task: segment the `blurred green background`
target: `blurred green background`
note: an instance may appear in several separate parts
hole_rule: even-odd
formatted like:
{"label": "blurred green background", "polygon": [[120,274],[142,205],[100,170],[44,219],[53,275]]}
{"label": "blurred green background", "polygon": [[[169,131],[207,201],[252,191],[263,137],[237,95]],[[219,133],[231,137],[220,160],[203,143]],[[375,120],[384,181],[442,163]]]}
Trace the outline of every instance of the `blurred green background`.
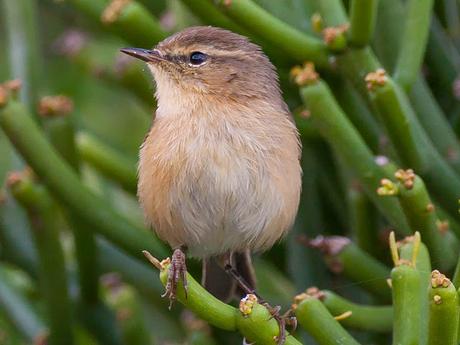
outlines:
{"label": "blurred green background", "polygon": [[[460,22],[457,1],[444,0],[419,7],[416,1],[385,0],[368,2],[375,5],[373,36],[362,46],[341,36],[326,47],[320,30],[349,22],[365,23],[365,19],[353,21],[349,7],[361,1],[332,0],[234,1],[239,4],[255,3],[285,28],[278,38],[264,26],[264,17],[258,22],[248,22],[242,13],[224,12],[211,0],[140,0],[136,1],[78,0],[0,0],[0,82],[18,78],[23,82],[18,97],[60,155],[79,173],[80,181],[98,197],[89,197],[76,181],[75,201],[65,197],[73,190],[63,191],[58,172],[51,177],[56,159],[37,147],[26,160],[41,162],[35,177],[2,130],[0,139],[0,344],[139,344],[241,344],[241,335],[208,326],[178,303],[168,312],[168,302],[160,298],[163,288],[154,269],[139,255],[143,245],[161,259],[169,253],[144,226],[136,198],[136,164],[139,147],[154,118],[154,81],[143,64],[119,53],[120,48],[130,46],[149,48],[168,35],[188,26],[201,24],[222,26],[249,36],[264,49],[278,69],[284,97],[295,116],[302,138],[303,194],[295,226],[285,240],[266,253],[255,258],[260,294],[273,305],[289,308],[294,295],[314,285],[361,304],[379,305],[391,302],[391,292],[386,283],[392,265],[387,243],[389,230],[395,228],[400,237],[420,230],[431,252],[433,266],[453,276],[459,245],[458,195],[460,112],[458,73],[460,69]],[[414,131],[416,148],[432,153],[433,169],[415,169],[424,179],[438,209],[436,226],[444,231],[441,241],[438,233],[423,232],[411,222],[410,210],[399,207],[392,219],[375,193],[379,184],[366,185],[366,175],[358,168],[361,157],[343,142],[320,129],[328,124],[312,122],[308,115],[316,116],[314,104],[304,104],[289,73],[292,67],[310,58],[302,37],[313,37],[321,52],[326,52],[328,60],[318,63],[320,72],[357,136],[363,139],[359,146],[376,158],[382,177],[392,178],[396,167],[414,168],[418,161],[407,155],[403,129],[398,139],[400,127]],[[382,64],[386,70],[413,73],[409,88],[395,76],[401,90],[393,110],[403,103],[406,117],[392,135],[385,121],[373,116],[378,113],[385,115],[385,105],[366,95],[364,76]],[[391,344],[391,310],[389,306],[376,320],[383,328],[374,330],[361,319],[344,325],[361,344]],[[319,234],[352,238],[343,254],[327,251],[324,255],[304,243]],[[305,344],[318,343],[300,328],[294,335]],[[285,32],[300,40],[298,46],[280,43]],[[189,261],[190,272],[197,280],[201,274],[198,261]],[[29,127],[15,130],[26,143]],[[438,164],[448,173],[436,176]],[[64,99],[42,99],[62,94]],[[46,335],[50,329],[57,332],[48,339]],[[338,311],[325,302],[333,315]],[[400,56],[410,57],[407,63]]]}

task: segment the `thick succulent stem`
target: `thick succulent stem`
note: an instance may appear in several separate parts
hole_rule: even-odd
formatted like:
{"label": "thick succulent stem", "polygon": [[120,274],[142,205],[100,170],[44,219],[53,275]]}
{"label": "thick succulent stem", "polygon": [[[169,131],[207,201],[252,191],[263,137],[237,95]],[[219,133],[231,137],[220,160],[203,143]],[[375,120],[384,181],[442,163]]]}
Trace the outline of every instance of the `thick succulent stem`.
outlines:
{"label": "thick succulent stem", "polygon": [[[166,249],[147,230],[137,227],[108,206],[106,202],[97,196],[81,183],[78,177],[66,163],[60,158],[52,147],[46,140],[40,130],[28,116],[25,108],[18,102],[11,100],[6,106],[0,109],[0,125],[15,147],[54,195],[58,199],[62,201],[69,209],[91,225],[93,230],[101,234],[134,256],[141,258],[140,250],[147,248],[155,253],[166,254]],[[46,161],[41,157],[47,157]]]}
{"label": "thick succulent stem", "polygon": [[41,292],[46,303],[50,332],[48,341],[52,345],[74,344],[73,324],[66,272],[63,250],[59,238],[59,229],[56,214],[56,206],[44,187],[34,184],[31,179],[24,174],[15,173],[10,176],[9,182],[12,192],[15,197],[27,211],[39,260]]}
{"label": "thick succulent stem", "polygon": [[[228,330],[238,330],[248,340],[263,344],[276,344],[276,337],[278,334],[279,328],[276,320],[272,318],[267,308],[259,304],[255,296],[246,298],[242,300],[239,310],[217,299],[204,289],[191,275],[187,273],[187,279],[188,285],[187,296],[186,298],[182,284],[180,281],[177,290],[177,298],[184,306],[192,311],[201,318],[217,328]],[[170,263],[168,259],[160,263],[156,263],[160,269],[160,278],[163,284],[166,285]],[[293,337],[288,334],[285,345],[300,345],[300,343]]]}
{"label": "thick succulent stem", "polygon": [[106,176],[121,184],[125,189],[133,194],[136,194],[137,188],[137,180],[136,163],[121,154],[105,144],[93,136],[87,133],[82,132],[77,135],[77,149],[82,159]]}
{"label": "thick succulent stem", "polygon": [[315,340],[320,345],[360,345],[340,324],[330,313],[317,297],[306,294],[303,294],[298,296],[301,301],[296,305],[295,312],[298,322]]}
{"label": "thick succulent stem", "polygon": [[421,300],[422,298],[420,288],[420,274],[415,268],[407,265],[401,265],[394,268],[391,273],[391,277],[393,296],[394,319],[393,326],[393,344],[419,344],[421,319]]}
{"label": "thick succulent stem", "polygon": [[459,317],[459,313],[460,309],[459,298],[456,288],[451,281],[438,271],[432,271],[432,283],[430,284],[428,296],[429,300],[429,317],[428,340],[428,344],[433,345],[454,345],[458,344],[457,335],[458,337]]}
{"label": "thick succulent stem", "polygon": [[41,88],[40,79],[42,72],[42,55],[40,49],[40,40],[38,36],[39,31],[38,16],[38,2],[35,0],[2,0],[2,15],[8,41],[8,49],[4,50],[8,53],[8,57],[10,68],[8,79],[19,79],[23,81],[24,85],[20,92],[21,100],[31,109],[35,106]]}
{"label": "thick succulent stem", "polygon": [[[42,122],[52,144],[66,162],[78,173],[80,172],[79,157],[76,150],[75,139],[74,121],[68,112],[72,110],[71,104],[69,105],[70,100],[62,96],[50,96],[42,99],[40,103],[39,110],[44,118]],[[88,303],[96,304],[99,298],[98,287],[98,259],[95,236],[90,230],[88,225],[82,221],[79,217],[70,212],[67,212],[73,234],[77,261],[80,287],[80,294],[83,300]],[[47,107],[54,103],[58,107]],[[67,109],[62,109],[62,105]]]}
{"label": "thick succulent stem", "polygon": [[407,15],[405,21],[405,25],[398,57],[394,74],[395,81],[405,90],[410,90],[418,75],[422,64],[429,31],[431,15],[434,0],[411,0],[407,2]]}
{"label": "thick succulent stem", "polygon": [[4,267],[0,265],[0,305],[7,315],[8,318],[12,323],[31,343],[46,333],[46,326],[26,299],[19,293],[15,287],[10,284]]}
{"label": "thick succulent stem", "polygon": [[327,237],[319,236],[314,239],[308,241],[308,245],[322,251],[329,266],[334,273],[341,273],[380,299],[386,301],[391,299],[391,292],[386,281],[390,274],[390,270],[384,265],[362,250],[345,237],[333,236]]}
{"label": "thick succulent stem", "polygon": [[325,138],[337,153],[342,157],[349,168],[356,176],[371,200],[375,203],[378,208],[399,231],[408,234],[409,230],[405,217],[400,208],[399,203],[384,201],[384,199],[378,197],[375,190],[381,179],[386,177],[385,173],[382,168],[377,165],[372,154],[361,137],[337,104],[328,87],[323,81],[317,81],[310,85],[302,87],[300,91],[301,96],[311,113],[311,120]]}
{"label": "thick succulent stem", "polygon": [[251,0],[233,0],[228,4],[224,1],[218,1],[221,3],[220,7],[225,14],[244,27],[266,39],[277,47],[281,48],[297,61],[311,60],[319,66],[324,67],[328,66],[328,55],[326,45],[316,38],[308,36],[273,16],[260,7]]}
{"label": "thick succulent stem", "polygon": [[323,290],[324,295],[322,301],[332,315],[340,315],[349,311],[352,312],[350,316],[340,321],[341,324],[348,328],[386,333],[392,331],[393,321],[393,310],[391,306],[384,306],[362,305],[351,302],[331,291]]}
{"label": "thick succulent stem", "polygon": [[70,3],[79,10],[83,12],[95,21],[123,38],[132,45],[144,48],[150,48],[158,42],[165,38],[167,34],[161,27],[156,18],[153,17],[144,6],[137,2],[133,1],[127,1],[113,0],[110,2],[103,0],[71,0]]}
{"label": "thick succulent stem", "polygon": [[358,47],[363,47],[369,44],[372,38],[375,27],[378,4],[378,0],[352,0],[350,4],[350,20],[349,41],[351,45]]}

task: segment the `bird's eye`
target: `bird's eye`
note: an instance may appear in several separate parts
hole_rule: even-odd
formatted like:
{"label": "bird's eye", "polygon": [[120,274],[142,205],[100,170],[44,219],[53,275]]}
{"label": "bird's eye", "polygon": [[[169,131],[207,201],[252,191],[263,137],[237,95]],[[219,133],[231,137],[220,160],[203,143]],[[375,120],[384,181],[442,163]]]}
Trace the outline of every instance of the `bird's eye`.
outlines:
{"label": "bird's eye", "polygon": [[207,55],[201,52],[192,52],[190,55],[190,64],[196,66],[198,66],[204,63],[207,59]]}

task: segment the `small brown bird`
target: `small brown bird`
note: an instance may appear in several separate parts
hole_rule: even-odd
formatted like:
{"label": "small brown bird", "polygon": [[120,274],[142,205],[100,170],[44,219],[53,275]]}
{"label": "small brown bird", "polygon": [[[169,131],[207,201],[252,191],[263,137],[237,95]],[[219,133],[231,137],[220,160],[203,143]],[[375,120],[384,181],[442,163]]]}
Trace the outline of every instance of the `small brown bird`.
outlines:
{"label": "small brown bird", "polygon": [[152,50],[127,48],[120,51],[147,62],[156,82],[156,96],[158,103],[154,123],[140,150],[138,196],[147,220],[152,224],[159,237],[169,243],[174,250],[165,295],[174,301],[177,283],[181,278],[186,286],[185,253],[204,260],[204,286],[222,300],[235,292],[235,280],[226,275],[225,270],[236,279],[245,292],[254,290],[254,282],[249,253],[267,250],[275,244],[292,226],[297,211],[301,187],[300,144],[297,130],[287,106],[282,97],[275,68],[259,47],[245,37],[223,29],[212,27],[191,27],[173,35],[160,43]]}

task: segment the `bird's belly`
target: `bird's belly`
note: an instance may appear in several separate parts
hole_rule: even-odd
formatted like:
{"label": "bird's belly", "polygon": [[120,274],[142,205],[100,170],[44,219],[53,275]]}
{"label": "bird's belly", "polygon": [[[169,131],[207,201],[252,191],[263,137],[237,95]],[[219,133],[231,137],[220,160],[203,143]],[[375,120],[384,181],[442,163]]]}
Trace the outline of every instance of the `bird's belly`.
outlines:
{"label": "bird's belly", "polygon": [[[231,250],[241,250],[258,247],[261,234],[269,235],[266,224],[272,222],[279,212],[280,207],[278,198],[274,198],[273,187],[269,180],[268,174],[264,173],[265,167],[261,165],[251,165],[241,157],[230,159],[233,164],[227,164],[226,160],[219,160],[208,158],[196,167],[192,165],[183,172],[182,181],[170,190],[171,210],[183,224],[182,233],[183,240],[187,245],[192,256],[205,256],[219,254]],[[282,232],[271,236],[281,237]]]}
{"label": "bird's belly", "polygon": [[[296,211],[300,186],[300,170],[294,166],[299,162],[292,162],[293,169],[286,168],[287,174],[276,171],[282,167],[268,165],[267,157],[254,155],[254,151],[249,155],[231,150],[208,148],[207,152],[196,155],[187,155],[179,168],[176,164],[162,165],[162,160],[149,164],[148,172],[142,168],[142,155],[141,158],[140,183],[145,185],[139,188],[139,195],[147,216],[152,223],[158,235],[172,246],[186,245],[191,256],[203,257],[221,254],[229,251],[262,250],[273,245],[292,224]],[[151,196],[142,191],[157,189]],[[294,199],[294,205],[287,203],[285,199]],[[299,177],[289,174],[290,169]],[[166,181],[165,176],[174,176]],[[200,152],[195,148],[194,153]]]}

